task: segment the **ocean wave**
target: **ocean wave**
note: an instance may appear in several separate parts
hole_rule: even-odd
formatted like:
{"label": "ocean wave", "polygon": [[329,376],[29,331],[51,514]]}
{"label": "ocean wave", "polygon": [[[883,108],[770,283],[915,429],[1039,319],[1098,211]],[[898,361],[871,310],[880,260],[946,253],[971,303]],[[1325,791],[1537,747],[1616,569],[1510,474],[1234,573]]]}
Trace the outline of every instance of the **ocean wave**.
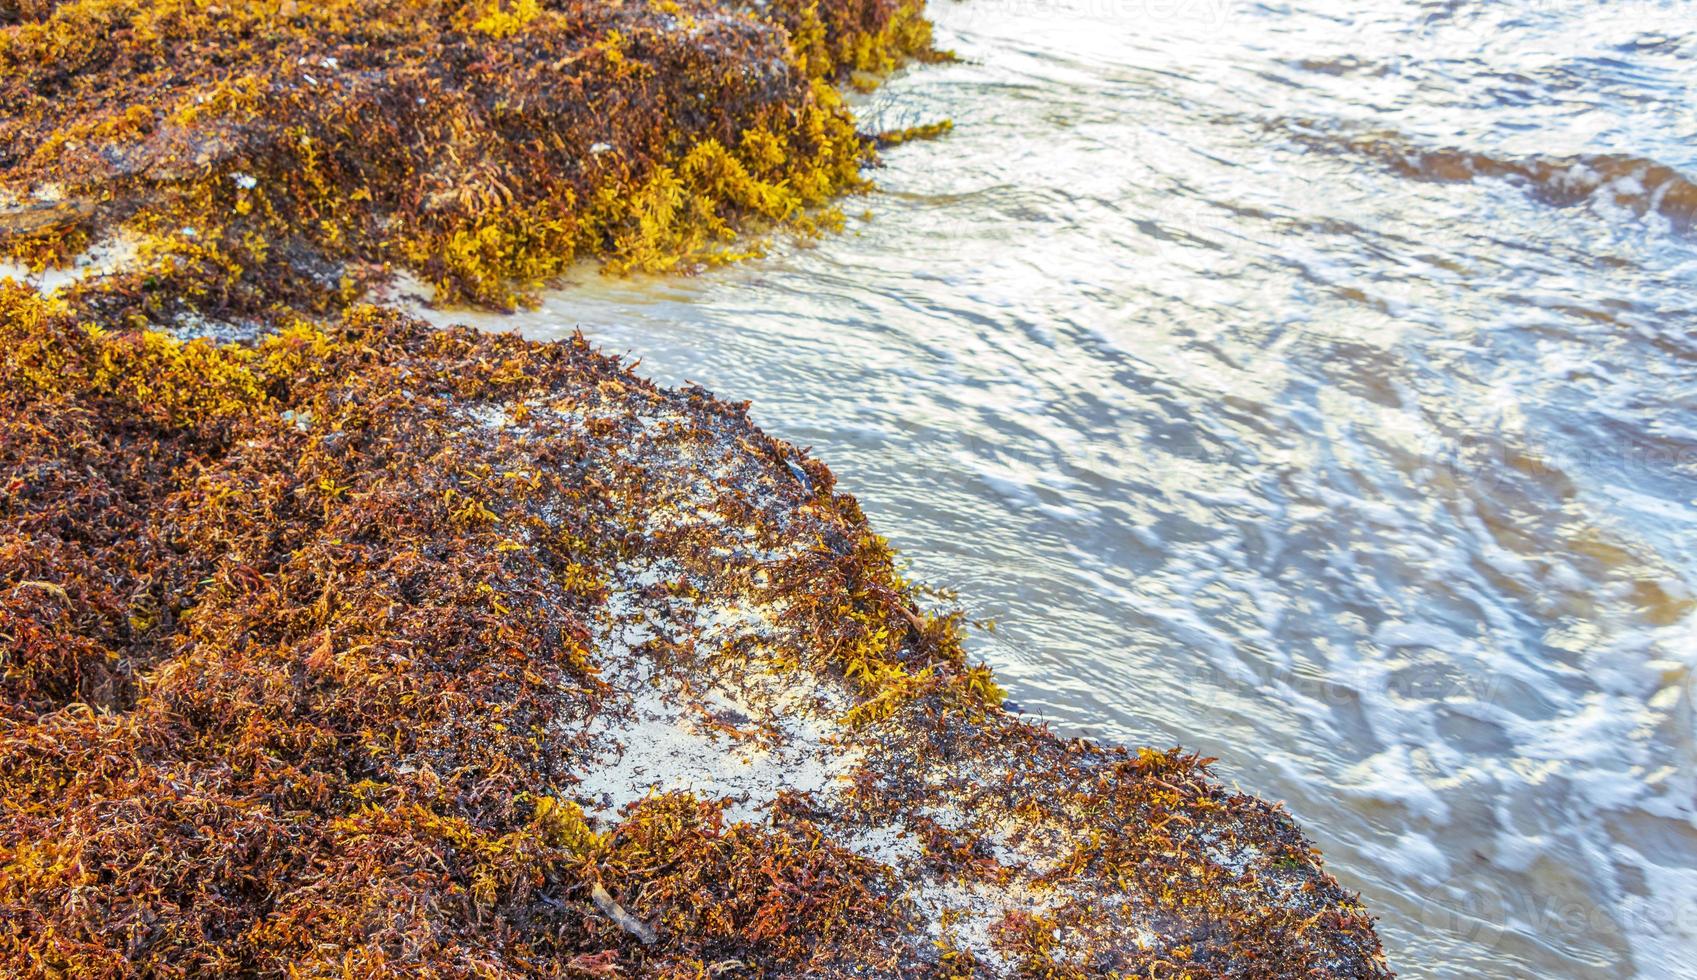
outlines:
{"label": "ocean wave", "polygon": [[1605,204],[1641,216],[1652,213],[1664,217],[1678,233],[1688,233],[1697,221],[1697,183],[1675,168],[1652,159],[1628,154],[1535,155],[1519,158],[1466,149],[1421,146],[1399,134],[1384,131],[1355,134],[1327,133],[1298,124],[1276,124],[1297,143],[1317,151],[1350,154],[1370,159],[1403,176],[1424,181],[1465,183],[1486,177],[1518,183],[1534,198],[1555,206],[1570,206],[1588,202]]}

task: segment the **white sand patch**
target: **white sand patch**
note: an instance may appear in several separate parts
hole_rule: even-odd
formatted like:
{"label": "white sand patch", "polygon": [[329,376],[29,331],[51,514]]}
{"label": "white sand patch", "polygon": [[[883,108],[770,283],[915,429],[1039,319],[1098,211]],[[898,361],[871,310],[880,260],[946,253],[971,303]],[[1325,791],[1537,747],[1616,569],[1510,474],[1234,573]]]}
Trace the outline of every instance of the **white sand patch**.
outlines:
{"label": "white sand patch", "polygon": [[[983,819],[974,816],[956,802],[924,807],[919,810],[920,815],[933,821],[941,828],[950,832],[971,834],[988,847],[998,864],[1004,867],[1022,869],[1033,877],[1039,877],[1052,870],[1071,853],[1076,842],[1052,827],[1037,826],[1011,816]],[[983,778],[994,778],[994,773],[987,771],[974,774]]]}
{"label": "white sand patch", "polygon": [[138,255],[138,240],[134,235],[121,231],[115,235],[92,244],[88,249],[74,258],[68,267],[36,272],[17,262],[0,261],[0,279],[9,278],[34,287],[44,295],[51,295],[68,286],[87,279],[115,272],[134,262]]}
{"label": "white sand patch", "polygon": [[511,430],[516,424],[506,405],[480,404],[455,410],[464,419],[483,428],[496,431]]}
{"label": "white sand patch", "polygon": [[599,746],[599,757],[576,790],[592,812],[605,818],[654,792],[687,791],[707,800],[730,798],[725,817],[732,821],[758,821],[781,791],[788,790],[825,796],[859,764],[855,753],[844,751],[831,740],[831,726],[812,718],[787,719],[777,727],[776,738],[754,734],[750,716],[737,709],[735,699],[724,690],[709,691],[697,708],[688,705],[689,694],[647,687],[634,693],[627,711],[604,711],[587,729]]}
{"label": "white sand patch", "polygon": [[1243,843],[1233,848],[1223,844],[1216,843],[1205,848],[1204,853],[1209,860],[1237,877],[1241,877],[1247,868],[1262,861],[1263,853],[1253,845]]}
{"label": "white sand patch", "polygon": [[919,841],[903,827],[891,824],[856,829],[840,836],[835,842],[861,856],[896,869],[921,857],[923,849]]}
{"label": "white sand patch", "polygon": [[[864,753],[844,746],[836,720],[847,698],[808,676],[780,677],[752,665],[736,672],[734,691],[728,677],[700,691],[654,669],[638,651],[648,640],[661,638],[677,642],[692,636],[703,654],[743,636],[764,636],[772,629],[773,610],[737,600],[692,603],[694,626],[671,621],[655,603],[643,601],[642,592],[677,578],[680,571],[672,563],[653,563],[620,572],[624,587],[615,589],[606,605],[597,649],[605,679],[617,693],[584,730],[596,748],[576,792],[594,815],[611,818],[624,807],[653,793],[688,791],[704,799],[731,799],[725,814],[730,821],[757,821],[783,790],[828,797],[859,765]],[[691,672],[692,681],[710,682],[709,670]]]}
{"label": "white sand patch", "polygon": [[946,943],[973,956],[981,964],[1005,971],[1016,968],[996,947],[996,930],[1013,912],[1040,916],[1056,907],[1061,896],[1055,891],[1016,881],[1006,885],[981,882],[932,882],[912,889],[903,897],[913,903],[928,924],[932,941]]}

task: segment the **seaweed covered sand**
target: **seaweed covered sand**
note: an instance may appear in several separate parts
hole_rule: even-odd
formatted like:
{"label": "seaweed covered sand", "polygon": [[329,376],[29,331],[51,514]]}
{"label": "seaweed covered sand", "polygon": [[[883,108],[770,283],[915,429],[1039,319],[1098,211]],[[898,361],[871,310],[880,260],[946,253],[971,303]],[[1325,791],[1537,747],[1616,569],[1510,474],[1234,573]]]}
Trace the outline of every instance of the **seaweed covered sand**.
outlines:
{"label": "seaweed covered sand", "polygon": [[117,236],[135,253],[125,292],[105,288],[108,316],[150,318],[187,309],[225,319],[305,306],[321,311],[357,293],[391,267],[408,267],[436,287],[438,299],[508,305],[582,255],[599,257],[618,269],[663,270],[747,254],[734,229],[764,222],[811,232],[841,220],[826,204],[836,194],[859,188],[867,150],[830,79],[872,76],[909,57],[931,57],[929,26],[913,3],[890,0],[653,0],[514,0],[207,3],[200,0],[78,0],[46,8],[0,34],[0,234],[11,232],[0,252],[43,266]]}
{"label": "seaweed covered sand", "polygon": [[[198,199],[286,172],[260,150],[189,173],[79,182],[58,161],[51,194],[33,177],[49,148],[7,158],[14,200],[72,223],[21,228],[13,244],[47,262],[77,234],[142,236],[132,259],[50,298],[22,285],[0,287],[0,973],[27,977],[1376,976],[1385,972],[1368,913],[1334,881],[1282,810],[1221,788],[1194,756],[1068,741],[1005,712],[989,672],[964,656],[954,615],[929,612],[828,469],[702,390],[662,391],[581,342],[545,344],[426,325],[344,297],[361,261],[433,268],[386,251],[422,226],[411,211],[373,205],[332,239],[280,210],[202,211],[195,229],[225,247],[277,233],[251,264],[191,261],[195,237],[168,230]],[[723,23],[772,42],[787,73],[809,78],[808,30],[838,70],[895,54],[866,39],[914,36],[913,12],[871,2],[800,8],[789,23],[717,7]],[[98,3],[12,14],[0,51],[106,16],[132,18],[112,34],[133,47],[141,16],[234,16],[202,4]],[[429,6],[447,24],[479,14],[463,37],[502,41],[571,8]],[[185,320],[221,318],[266,328],[246,344],[182,339]],[[624,189],[638,194],[705,143],[665,148]],[[812,83],[789,90],[791,120],[815,110],[850,126]],[[712,245],[685,235],[647,254],[688,262]],[[490,267],[506,296],[524,288],[528,259]],[[128,159],[87,135],[59,145],[93,159]],[[50,123],[7,102],[9,136]],[[32,76],[33,92],[82,84],[69,70]],[[714,221],[759,218],[709,194]],[[705,133],[737,110],[702,98]],[[572,247],[624,256],[615,234]],[[656,213],[639,207],[617,227],[640,230]],[[241,64],[198,53],[191,66]]]}
{"label": "seaweed covered sand", "polygon": [[[823,465],[754,429],[742,411],[698,391],[660,391],[587,347],[432,329],[373,307],[268,337],[253,348],[91,332],[51,303],[15,287],[3,293],[6,498],[0,531],[5,644],[0,963],[23,976],[595,975],[1371,975],[1379,969],[1369,916],[1333,882],[1282,811],[1217,787],[1196,758],[1067,742],[1003,712],[988,672],[965,661],[952,618],[923,613],[881,543]],[[658,935],[649,946],[594,906],[595,885]]]}

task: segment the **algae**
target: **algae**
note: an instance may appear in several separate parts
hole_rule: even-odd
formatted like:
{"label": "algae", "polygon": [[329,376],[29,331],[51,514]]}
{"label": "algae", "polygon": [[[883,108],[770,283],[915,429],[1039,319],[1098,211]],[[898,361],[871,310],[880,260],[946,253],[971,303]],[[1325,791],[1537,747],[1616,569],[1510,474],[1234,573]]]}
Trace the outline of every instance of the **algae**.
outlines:
{"label": "algae", "polygon": [[[963,652],[957,614],[929,611],[828,469],[700,389],[659,390],[581,340],[552,345],[427,325],[373,306],[298,324],[246,346],[90,329],[68,304],[11,285],[0,289],[0,468],[8,488],[0,512],[0,965],[15,976],[1055,976],[1358,976],[1383,974],[1369,915],[1323,871],[1312,848],[1280,809],[1219,787],[1195,756],[1066,741],[1005,711],[990,675]],[[656,934],[652,943],[597,910],[596,889]]]}
{"label": "algae", "polygon": [[877,145],[881,148],[899,145],[912,141],[936,139],[952,132],[954,127],[953,120],[943,119],[934,122],[880,132],[876,138]]}
{"label": "algae", "polygon": [[849,72],[881,73],[932,47],[917,0],[739,3],[716,0],[501,0],[221,4],[189,0],[71,0],[0,33],[0,202],[0,252],[37,267],[62,264],[93,240],[120,232],[136,237],[142,261],[126,273],[127,290],[101,285],[100,312],[114,323],[167,323],[180,314],[274,319],[287,309],[333,310],[393,268],[409,269],[434,286],[439,301],[511,306],[580,257],[602,258],[615,270],[664,271],[748,254],[737,233],[765,225],[809,234],[841,224],[830,199],[865,186],[859,170],[872,152],[830,81]]}

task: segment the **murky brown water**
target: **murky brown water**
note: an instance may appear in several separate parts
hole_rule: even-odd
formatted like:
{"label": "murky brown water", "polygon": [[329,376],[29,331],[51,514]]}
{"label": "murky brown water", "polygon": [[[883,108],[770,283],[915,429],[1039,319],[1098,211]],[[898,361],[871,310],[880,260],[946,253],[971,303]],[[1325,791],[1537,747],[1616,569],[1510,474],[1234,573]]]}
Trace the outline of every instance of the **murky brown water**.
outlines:
{"label": "murky brown water", "polygon": [[954,136],[890,151],[866,220],[842,237],[690,281],[584,281],[530,316],[489,324],[550,338],[580,325],[599,344],[640,354],[648,374],[754,400],[758,421],[828,460],[924,579],[955,588],[971,613],[1001,622],[976,644],[1029,711],[1112,740],[1187,745],[1220,757],[1224,777],[1289,804],[1344,879],[1377,909],[1392,961],[1410,977],[1697,977],[1697,847],[1692,667],[1697,664],[1697,240],[1697,4],[1557,1],[1256,4],[1231,0],[974,0],[933,4],[943,39],[969,61],[902,76],[867,106],[889,128],[951,115]]}

